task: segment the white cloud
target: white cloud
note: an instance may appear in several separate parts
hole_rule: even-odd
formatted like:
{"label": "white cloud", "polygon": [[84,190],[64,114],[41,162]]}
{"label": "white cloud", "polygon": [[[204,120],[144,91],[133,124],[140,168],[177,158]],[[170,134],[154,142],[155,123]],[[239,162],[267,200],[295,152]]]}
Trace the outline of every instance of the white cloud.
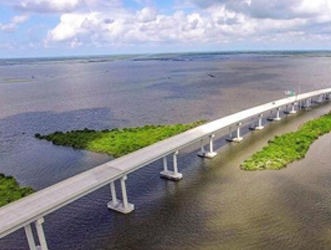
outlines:
{"label": "white cloud", "polygon": [[84,1],[80,0],[23,0],[16,3],[15,7],[21,10],[29,11],[42,12],[65,12],[74,10]]}
{"label": "white cloud", "polygon": [[[222,4],[215,5],[213,8],[198,9],[188,14],[182,11],[178,11],[170,15],[157,14],[157,10],[147,7],[135,13],[122,9],[122,12],[104,12],[100,11],[94,12],[67,13],[62,15],[60,22],[55,28],[49,31],[46,41],[49,44],[60,42],[72,43],[81,45],[86,44],[110,45],[119,44],[126,45],[144,43],[166,44],[173,43],[179,44],[224,43],[241,41],[248,39],[251,41],[259,41],[265,39],[272,41],[276,39],[290,40],[297,36],[301,36],[310,30],[313,30],[317,19],[308,14],[305,8],[304,1],[296,10],[299,14],[291,19],[287,16],[282,19],[274,19],[275,14],[264,18],[260,17],[254,17],[242,11],[237,11]],[[245,1],[245,4],[250,5],[254,6],[254,0],[250,2]],[[308,17],[302,18],[303,12]],[[310,31],[311,35],[316,32]]]}
{"label": "white cloud", "polygon": [[199,38],[202,34],[206,25],[205,20],[197,13],[186,15],[182,12],[177,12],[172,15],[158,15],[149,13],[145,8],[136,14],[132,13],[122,13],[121,15],[115,14],[111,15],[99,12],[74,14],[72,13],[62,15],[60,24],[48,33],[47,43],[58,42],[65,42],[73,39],[77,39],[82,42],[97,42],[113,44],[126,44],[144,42],[156,42],[179,41],[181,40]]}
{"label": "white cloud", "polygon": [[[322,41],[328,41],[331,37],[331,0],[211,0],[176,0],[182,2],[176,6],[188,6],[185,11],[179,10],[169,15],[169,10],[157,9],[152,0],[135,0],[146,7],[137,11],[133,9],[125,8],[121,0],[11,0],[11,5],[28,12],[58,12],[60,16],[59,24],[49,30],[44,42],[45,46],[67,46],[73,48],[81,46],[104,46],[117,45],[130,46],[139,44],[160,46],[164,44],[191,45],[233,43],[247,41],[251,43],[269,42],[296,42],[299,38],[306,37],[311,40]],[[0,24],[0,30],[15,30],[20,21],[20,17],[24,21],[25,16],[17,16],[8,25]]]}
{"label": "white cloud", "polygon": [[202,8],[211,8],[217,6],[223,6],[227,9],[250,16],[254,18],[259,18],[263,19],[267,18],[272,19],[294,19],[299,17],[303,18],[315,16],[315,17],[321,14],[326,14],[331,15],[331,1],[329,0],[262,0],[188,0],[192,3]]}
{"label": "white cloud", "polygon": [[146,7],[139,11],[138,10],[137,16],[137,20],[140,22],[145,23],[153,21],[155,21],[157,16],[157,12],[156,9],[148,7]]}
{"label": "white cloud", "polygon": [[65,13],[79,11],[86,11],[91,10],[102,9],[107,10],[108,8],[112,8],[121,6],[123,0],[9,0],[11,1],[4,0],[0,0],[0,4],[12,7],[17,10],[25,12],[34,13],[32,12],[39,13]]}
{"label": "white cloud", "polygon": [[0,31],[4,31],[9,32],[15,31],[18,27],[19,24],[26,22],[29,18],[29,16],[27,15],[21,15],[19,16],[15,16],[11,19],[10,23],[6,24],[4,24],[0,23]]}

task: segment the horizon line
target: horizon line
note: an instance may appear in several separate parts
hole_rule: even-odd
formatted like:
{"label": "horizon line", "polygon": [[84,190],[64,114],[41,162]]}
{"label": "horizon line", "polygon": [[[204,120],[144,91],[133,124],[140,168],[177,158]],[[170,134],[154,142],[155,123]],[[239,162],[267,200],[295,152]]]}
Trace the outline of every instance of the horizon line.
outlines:
{"label": "horizon line", "polygon": [[107,54],[89,54],[75,55],[53,56],[40,56],[32,57],[34,56],[20,57],[1,57],[0,55],[0,60],[12,60],[25,59],[23,60],[32,59],[48,59],[65,58],[70,59],[75,58],[100,57],[100,58],[104,57],[127,56],[140,56],[155,55],[159,55],[194,54],[201,54],[234,53],[265,53],[274,52],[272,53],[282,52],[289,53],[287,52],[302,53],[312,52],[316,53],[321,52],[326,52],[331,53],[331,49],[300,49],[296,50],[290,49],[270,49],[268,50],[227,50],[195,51],[191,51],[173,52],[175,51],[169,52],[163,52],[141,53],[121,53],[115,54],[117,53],[111,54],[113,53]]}

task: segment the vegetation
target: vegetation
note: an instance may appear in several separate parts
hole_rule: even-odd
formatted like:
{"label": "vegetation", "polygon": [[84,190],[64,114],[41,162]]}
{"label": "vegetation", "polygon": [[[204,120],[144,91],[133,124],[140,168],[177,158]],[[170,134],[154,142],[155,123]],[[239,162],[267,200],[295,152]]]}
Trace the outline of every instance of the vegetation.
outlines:
{"label": "vegetation", "polygon": [[3,79],[0,79],[0,83],[21,83],[30,82],[30,79],[25,79],[21,78],[23,79],[17,78],[7,78]]}
{"label": "vegetation", "polygon": [[301,126],[298,131],[289,133],[279,136],[277,136],[272,140],[268,142],[268,145],[248,159],[240,167],[245,170],[249,170],[280,169],[286,167],[288,164],[300,159],[304,158],[311,144],[320,136],[330,132],[331,130],[331,114],[327,114],[319,118],[310,121]]}
{"label": "vegetation", "polygon": [[17,181],[11,176],[6,176],[2,174],[0,174],[0,207],[5,205],[9,203],[24,197],[32,193],[33,193],[33,189],[29,187],[20,187]]}
{"label": "vegetation", "polygon": [[88,129],[65,132],[57,132],[47,135],[36,134],[35,137],[39,139],[44,139],[50,141],[56,145],[68,146],[79,149],[84,149],[95,152],[106,153],[115,157],[119,157],[155,143],[162,140],[183,132],[193,128],[204,123],[206,121],[198,121],[188,124],[166,125],[147,125],[143,127],[127,128],[97,131]]}

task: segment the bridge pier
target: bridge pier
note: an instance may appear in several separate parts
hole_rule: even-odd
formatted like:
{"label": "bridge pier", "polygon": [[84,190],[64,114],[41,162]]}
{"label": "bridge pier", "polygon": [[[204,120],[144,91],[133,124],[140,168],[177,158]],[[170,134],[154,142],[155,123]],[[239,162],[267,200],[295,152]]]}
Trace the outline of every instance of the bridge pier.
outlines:
{"label": "bridge pier", "polygon": [[298,111],[295,110],[295,105],[296,107],[297,103],[292,103],[291,110],[287,110],[283,113],[288,114],[294,114]]}
{"label": "bridge pier", "polygon": [[213,145],[213,138],[216,136],[213,134],[209,136],[209,152],[206,152],[203,144],[203,140],[201,140],[201,151],[197,154],[199,157],[211,159],[215,157],[217,154],[218,153],[214,152]]}
{"label": "bridge pier", "polygon": [[232,131],[230,126],[230,133],[228,139],[227,137],[227,141],[232,142],[236,142],[238,143],[242,141],[244,139],[241,136],[240,131],[241,125],[242,127],[242,122],[239,122],[237,125],[236,133],[236,137],[233,137],[232,135]]}
{"label": "bridge pier", "polygon": [[178,151],[175,151],[173,154],[173,171],[169,170],[168,169],[167,163],[167,159],[165,156],[163,159],[164,170],[161,172],[160,173],[161,178],[167,179],[175,181],[182,179],[182,174],[178,172],[177,159]]}
{"label": "bridge pier", "polygon": [[319,105],[323,103],[323,95],[320,95],[316,96],[312,98],[311,99],[311,105],[314,104],[319,104]]}
{"label": "bridge pier", "polygon": [[273,119],[273,110],[271,110],[268,118],[266,119],[269,121],[273,121],[274,117]]}
{"label": "bridge pier", "polygon": [[233,134],[232,130],[232,126],[230,126],[229,129],[229,134],[227,139],[226,140],[230,142],[232,142]]}
{"label": "bridge pier", "polygon": [[274,117],[272,117],[272,110],[271,113],[268,119],[270,121],[280,121],[281,120],[280,115],[280,110],[282,109],[278,108],[276,110],[276,116]]}
{"label": "bridge pier", "polygon": [[327,100],[327,94],[323,94],[322,97],[323,102],[326,102]]}
{"label": "bridge pier", "polygon": [[316,96],[314,97],[312,97],[311,100],[311,105],[314,105],[312,104],[317,103],[318,97]]}
{"label": "bridge pier", "polygon": [[302,101],[299,101],[298,104],[298,110],[302,110]]}
{"label": "bridge pier", "polygon": [[42,218],[38,220],[35,223],[35,224],[37,231],[38,236],[40,245],[40,250],[48,250],[48,248],[44,232],[42,224],[44,223],[44,218]]}
{"label": "bridge pier", "polygon": [[25,226],[24,228],[30,250],[48,250],[48,246],[46,240],[42,224],[44,223],[44,218],[40,218],[34,223],[36,228],[37,233],[40,245],[41,246],[37,246],[35,242],[34,236],[32,230],[31,224]]}
{"label": "bridge pier", "polygon": [[303,103],[302,107],[305,109],[309,108],[308,107],[308,100],[307,99],[303,101]]}
{"label": "bridge pier", "polygon": [[320,96],[317,96],[313,98],[313,102],[312,103],[320,104]]}
{"label": "bridge pier", "polygon": [[311,99],[307,99],[303,101],[303,103],[302,107],[305,109],[306,109],[310,108],[312,101]]}
{"label": "bridge pier", "polygon": [[29,247],[30,250],[37,250],[37,248],[34,238],[32,231],[31,225],[29,224],[30,225],[26,225],[24,228],[28,243]]}
{"label": "bridge pier", "polygon": [[126,214],[127,214],[133,211],[134,209],[134,205],[128,202],[126,186],[125,181],[127,180],[127,176],[125,174],[120,180],[121,189],[122,193],[122,201],[117,199],[116,191],[115,182],[111,182],[110,185],[112,200],[107,204],[108,208],[121,213]]}
{"label": "bridge pier", "polygon": [[254,122],[250,128],[252,130],[262,130],[264,127],[262,123],[263,123],[263,116],[265,115],[261,114],[259,116],[258,123],[256,126]]}

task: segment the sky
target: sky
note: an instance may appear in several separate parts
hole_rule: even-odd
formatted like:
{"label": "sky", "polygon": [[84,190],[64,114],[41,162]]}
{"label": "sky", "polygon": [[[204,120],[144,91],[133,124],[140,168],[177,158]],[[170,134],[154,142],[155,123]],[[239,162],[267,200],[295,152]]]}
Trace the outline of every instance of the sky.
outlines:
{"label": "sky", "polygon": [[0,58],[98,55],[183,52],[224,51],[285,50],[331,50],[331,0],[175,0],[44,0],[0,0]]}

